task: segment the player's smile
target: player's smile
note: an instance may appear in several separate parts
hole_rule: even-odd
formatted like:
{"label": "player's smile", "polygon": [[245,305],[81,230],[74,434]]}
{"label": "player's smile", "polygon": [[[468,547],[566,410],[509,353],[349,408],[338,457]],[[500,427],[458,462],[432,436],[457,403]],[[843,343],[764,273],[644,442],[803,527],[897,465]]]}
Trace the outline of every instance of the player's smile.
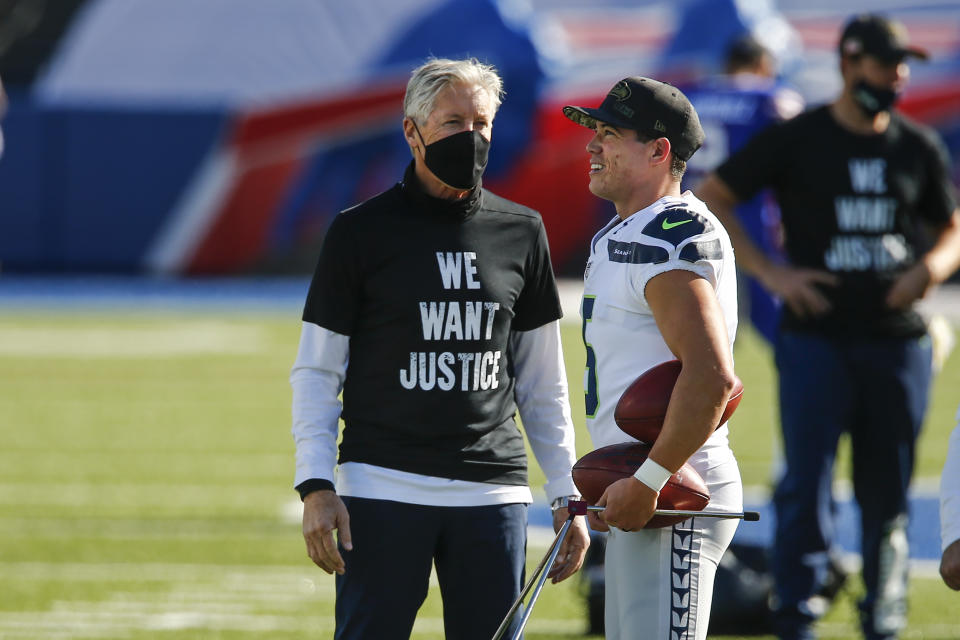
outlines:
{"label": "player's smile", "polygon": [[605,169],[605,165],[599,162],[591,161],[590,165],[590,169],[589,173],[592,175],[600,172]]}

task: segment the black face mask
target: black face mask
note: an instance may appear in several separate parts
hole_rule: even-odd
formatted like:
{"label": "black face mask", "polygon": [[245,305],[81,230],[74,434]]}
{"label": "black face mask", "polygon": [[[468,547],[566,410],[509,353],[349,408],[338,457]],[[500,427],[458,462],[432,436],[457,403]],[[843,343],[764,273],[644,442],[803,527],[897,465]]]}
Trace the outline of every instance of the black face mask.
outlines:
{"label": "black face mask", "polygon": [[[456,189],[469,190],[477,186],[488,162],[488,155],[490,144],[477,130],[465,131],[446,137],[424,146],[424,161],[428,169],[445,184]],[[414,123],[415,128],[423,141],[422,135]]]}
{"label": "black face mask", "polygon": [[891,89],[878,88],[871,85],[864,80],[861,80],[854,86],[853,95],[855,101],[865,114],[870,117],[874,117],[881,112],[889,110],[895,103],[899,95],[895,90]]}

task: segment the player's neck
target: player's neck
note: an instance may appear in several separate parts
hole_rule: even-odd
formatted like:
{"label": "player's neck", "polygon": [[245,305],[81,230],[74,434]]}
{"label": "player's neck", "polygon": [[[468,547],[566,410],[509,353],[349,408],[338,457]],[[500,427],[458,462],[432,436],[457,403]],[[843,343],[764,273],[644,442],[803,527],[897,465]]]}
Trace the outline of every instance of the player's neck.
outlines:
{"label": "player's neck", "polygon": [[669,176],[659,183],[636,189],[625,200],[614,203],[618,216],[624,220],[636,213],[648,207],[661,198],[670,196],[679,198],[681,196],[680,183]]}
{"label": "player's neck", "polygon": [[830,105],[830,113],[839,126],[853,133],[860,135],[876,135],[884,133],[888,128],[890,121],[890,111],[883,111],[873,116],[867,115],[856,103],[853,98],[848,92],[844,92],[837,100]]}

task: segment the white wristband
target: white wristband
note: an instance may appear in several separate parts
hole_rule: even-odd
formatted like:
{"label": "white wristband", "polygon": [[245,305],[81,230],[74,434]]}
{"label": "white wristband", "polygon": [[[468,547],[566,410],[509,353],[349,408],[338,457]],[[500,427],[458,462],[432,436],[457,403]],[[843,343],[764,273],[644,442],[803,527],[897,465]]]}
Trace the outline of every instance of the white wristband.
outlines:
{"label": "white wristband", "polygon": [[667,482],[672,475],[672,473],[651,459],[647,458],[632,476],[655,491],[659,492]]}

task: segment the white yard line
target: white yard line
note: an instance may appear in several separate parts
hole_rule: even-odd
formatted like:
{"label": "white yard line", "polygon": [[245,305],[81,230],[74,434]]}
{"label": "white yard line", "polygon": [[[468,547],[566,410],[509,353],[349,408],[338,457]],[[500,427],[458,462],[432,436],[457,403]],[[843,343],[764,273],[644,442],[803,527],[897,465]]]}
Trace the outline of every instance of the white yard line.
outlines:
{"label": "white yard line", "polygon": [[182,321],[170,319],[165,326],[131,327],[127,325],[108,327],[67,326],[5,327],[0,333],[0,356],[120,359],[129,358],[181,356],[195,354],[243,354],[267,351],[271,342],[265,331],[257,327],[205,320]]}
{"label": "white yard line", "polygon": [[298,584],[301,580],[318,577],[310,566],[209,564],[150,562],[135,563],[57,562],[9,562],[0,562],[0,579],[35,580],[47,580],[61,582],[104,582],[108,581],[125,582],[168,582],[188,585],[206,582],[222,582],[226,584],[261,584],[266,589],[274,589],[277,585]]}
{"label": "white yard line", "polygon": [[[0,563],[0,575],[15,580],[44,580],[66,585],[66,591],[83,592],[76,582],[116,582],[118,587],[102,600],[57,600],[48,610],[0,612],[0,638],[125,638],[136,632],[190,630],[327,633],[333,630],[334,579],[311,567],[211,565],[132,563],[8,563]],[[531,631],[545,633],[562,632],[582,623],[577,610],[567,619],[531,619]],[[421,633],[442,633],[443,618],[420,616],[414,628]],[[129,591],[129,581],[160,583],[161,590]]]}
{"label": "white yard line", "polygon": [[[83,582],[117,583],[117,587],[102,600],[57,600],[48,610],[0,612],[0,639],[9,640],[107,638],[123,638],[147,631],[231,631],[329,633],[333,628],[332,602],[334,590],[333,578],[306,564],[301,567],[278,565],[259,566],[140,563],[76,563],[0,562],[0,576],[17,581],[49,581],[64,585],[67,591],[83,593]],[[569,618],[555,619],[532,617],[528,628],[535,633],[564,633],[584,625],[579,609],[574,609]],[[937,624],[909,628],[903,638],[942,637],[960,637],[960,624]],[[420,616],[414,627],[416,633],[441,634],[443,626],[442,618]],[[817,628],[823,638],[844,638],[850,634],[849,625],[824,623]],[[155,583],[159,590],[129,591],[129,582]]]}

